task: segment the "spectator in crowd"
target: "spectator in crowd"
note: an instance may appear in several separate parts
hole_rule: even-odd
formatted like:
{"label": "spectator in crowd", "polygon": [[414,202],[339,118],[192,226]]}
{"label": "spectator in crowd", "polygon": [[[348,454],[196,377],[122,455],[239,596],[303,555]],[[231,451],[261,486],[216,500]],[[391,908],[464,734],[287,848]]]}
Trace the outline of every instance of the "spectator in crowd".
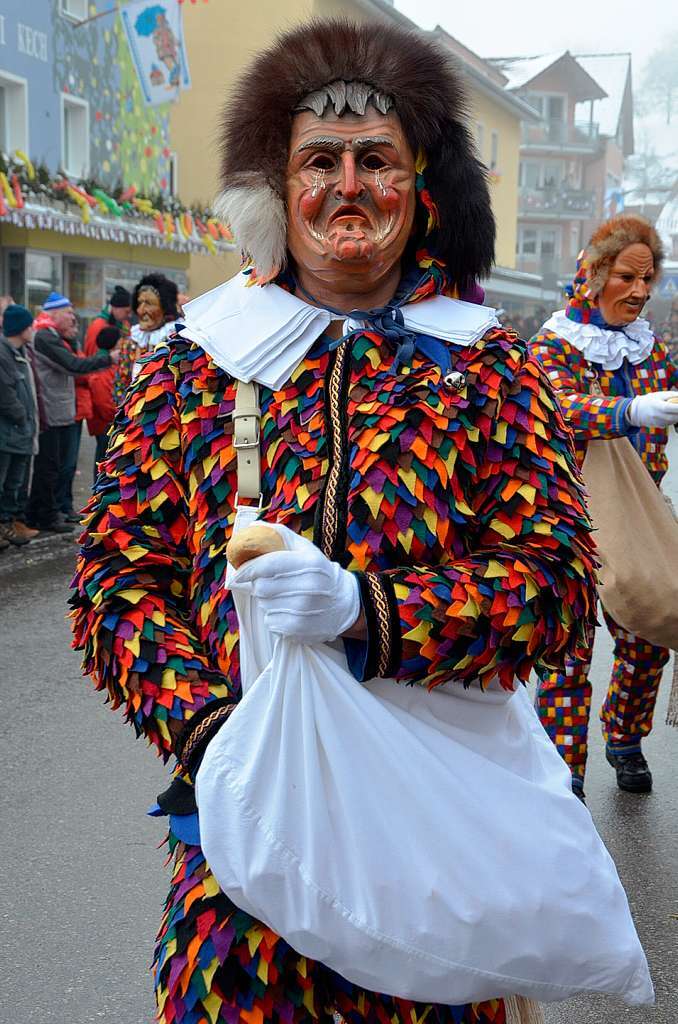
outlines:
{"label": "spectator in crowd", "polygon": [[33,344],[38,387],[42,397],[41,424],[38,453],[36,457],[28,511],[29,525],[37,529],[62,533],[71,531],[72,524],[64,522],[59,513],[58,492],[68,457],[73,432],[71,428],[76,421],[75,379],[116,363],[118,358],[116,351],[100,352],[90,357],[79,357],[73,348],[77,332],[77,320],[69,299],[54,291],[49,296],[35,322],[36,333]]}
{"label": "spectator in crowd", "polygon": [[95,318],[91,322],[87,330],[83,347],[86,356],[94,355],[97,351],[96,339],[100,331],[106,327],[118,327],[122,338],[130,333],[131,321],[131,296],[129,291],[118,284],[113,290],[109,301]]}
{"label": "spectator in crowd", "polygon": [[[90,410],[87,419],[89,434],[96,438],[96,444],[94,466],[94,481],[98,474],[98,466],[105,456],[107,446],[109,429],[113,421],[118,404],[131,377],[131,370],[134,360],[129,358],[129,352],[136,349],[129,336],[122,338],[120,327],[111,325],[99,330],[88,348],[88,354],[93,355],[98,352],[116,349],[120,354],[120,363],[92,374],[86,379],[91,399]],[[123,376],[125,379],[121,391],[120,386]],[[123,357],[125,365],[121,372]]]}
{"label": "spectator in crowd", "polygon": [[131,318],[131,295],[124,287],[115,286],[108,304],[90,324],[85,337],[84,356],[93,356],[100,351],[109,351],[115,347],[119,355],[118,363],[85,378],[91,397],[91,407],[87,419],[89,433],[96,438],[94,474],[96,480],[98,463],[103,459],[106,450],[108,430],[113,420],[116,409],[131,379],[137,344],[130,338]]}
{"label": "spectator in crowd", "polygon": [[3,336],[0,340],[0,551],[11,544],[19,546],[26,544],[36,535],[36,531],[30,530],[22,521],[24,510],[21,506],[22,496],[30,471],[31,457],[37,452],[38,418],[37,398],[32,369],[25,350],[33,335],[33,316],[25,307],[10,303],[5,307],[2,317]]}

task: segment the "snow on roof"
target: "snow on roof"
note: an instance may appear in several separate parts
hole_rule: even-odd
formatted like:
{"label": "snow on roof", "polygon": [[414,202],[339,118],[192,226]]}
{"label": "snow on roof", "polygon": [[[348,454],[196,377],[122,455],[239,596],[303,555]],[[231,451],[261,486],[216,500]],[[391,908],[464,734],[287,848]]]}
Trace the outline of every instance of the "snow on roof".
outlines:
{"label": "snow on roof", "polygon": [[566,51],[560,51],[532,57],[488,58],[488,62],[498,67],[507,78],[506,89],[511,90],[518,89],[543,72],[563,56]]}
{"label": "snow on roof", "polygon": [[[577,62],[602,87],[608,97],[594,101],[592,121],[598,123],[601,134],[611,137],[616,136],[620,119],[627,78],[630,69],[631,55],[627,53],[588,55],[573,54]],[[576,120],[589,120],[589,101],[577,105],[575,116]]]}

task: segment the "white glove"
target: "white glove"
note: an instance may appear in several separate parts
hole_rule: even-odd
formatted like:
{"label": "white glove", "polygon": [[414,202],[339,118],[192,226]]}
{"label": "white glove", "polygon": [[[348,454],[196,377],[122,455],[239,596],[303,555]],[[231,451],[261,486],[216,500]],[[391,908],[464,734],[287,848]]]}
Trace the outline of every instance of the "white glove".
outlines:
{"label": "white glove", "polygon": [[627,410],[627,419],[635,427],[667,427],[678,423],[678,401],[669,403],[668,398],[678,398],[678,391],[659,391],[637,396],[633,399]]}
{"label": "white glove", "polygon": [[317,547],[309,543],[300,550],[286,550],[264,554],[244,564],[232,577],[232,587],[249,591],[260,603],[267,627],[274,633],[309,643],[331,642],[351,627],[358,619],[361,609],[359,587],[357,577],[326,557]]}

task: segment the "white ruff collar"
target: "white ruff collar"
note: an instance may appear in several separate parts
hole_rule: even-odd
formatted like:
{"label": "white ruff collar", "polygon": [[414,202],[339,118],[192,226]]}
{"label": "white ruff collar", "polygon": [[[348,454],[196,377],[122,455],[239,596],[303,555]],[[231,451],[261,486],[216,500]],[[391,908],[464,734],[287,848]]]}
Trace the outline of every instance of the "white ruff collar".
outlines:
{"label": "white ruff collar", "polygon": [[[254,380],[274,390],[280,388],[314,343],[334,319],[344,319],[347,330],[360,324],[309,304],[274,284],[246,287],[247,276],[239,275],[185,305],[185,325],[180,330],[181,336],[199,344],[219,366],[236,379],[246,382]],[[494,309],[440,296],[402,307],[405,325],[420,334],[428,335],[455,345],[468,346],[479,340],[491,327],[500,326]]]}
{"label": "white ruff collar", "polygon": [[602,365],[604,370],[617,370],[625,359],[635,365],[645,360],[650,354],[655,343],[653,332],[647,320],[640,318],[625,326],[623,331],[603,328],[590,323],[586,324],[574,321],[567,317],[564,309],[556,312],[545,322],[541,331],[550,331],[564,339],[581,352],[587,361]]}
{"label": "white ruff collar", "polygon": [[144,331],[139,324],[133,325],[130,331],[130,335],[140,349],[144,351],[151,351],[158,345],[165,341],[170,334],[174,332],[175,328],[175,319],[164,324],[160,327],[152,331]]}

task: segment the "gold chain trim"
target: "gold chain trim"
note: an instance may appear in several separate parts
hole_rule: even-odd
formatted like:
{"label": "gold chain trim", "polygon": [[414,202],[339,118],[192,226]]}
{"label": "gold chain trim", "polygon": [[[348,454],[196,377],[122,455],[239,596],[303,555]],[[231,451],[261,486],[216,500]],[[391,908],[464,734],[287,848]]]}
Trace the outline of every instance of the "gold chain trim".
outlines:
{"label": "gold chain trim", "polygon": [[321,547],[326,557],[332,557],[339,526],[338,491],[339,479],[343,463],[344,454],[340,404],[341,382],[347,354],[347,345],[343,344],[338,350],[334,366],[330,378],[328,391],[330,412],[330,426],[332,434],[332,449],[333,455],[332,464],[328,478],[324,499]]}
{"label": "gold chain trim", "polygon": [[384,677],[388,668],[390,657],[390,646],[391,628],[389,607],[385,592],[378,575],[371,573],[366,573],[368,585],[375,610],[378,626],[378,636],[377,640],[378,646],[377,673],[379,677]]}
{"label": "gold chain trim", "polygon": [[193,751],[198,744],[215,723],[221,718],[227,717],[233,709],[233,705],[221,706],[216,709],[200,721],[188,738],[183,748],[180,761],[184,764],[189,761]]}

